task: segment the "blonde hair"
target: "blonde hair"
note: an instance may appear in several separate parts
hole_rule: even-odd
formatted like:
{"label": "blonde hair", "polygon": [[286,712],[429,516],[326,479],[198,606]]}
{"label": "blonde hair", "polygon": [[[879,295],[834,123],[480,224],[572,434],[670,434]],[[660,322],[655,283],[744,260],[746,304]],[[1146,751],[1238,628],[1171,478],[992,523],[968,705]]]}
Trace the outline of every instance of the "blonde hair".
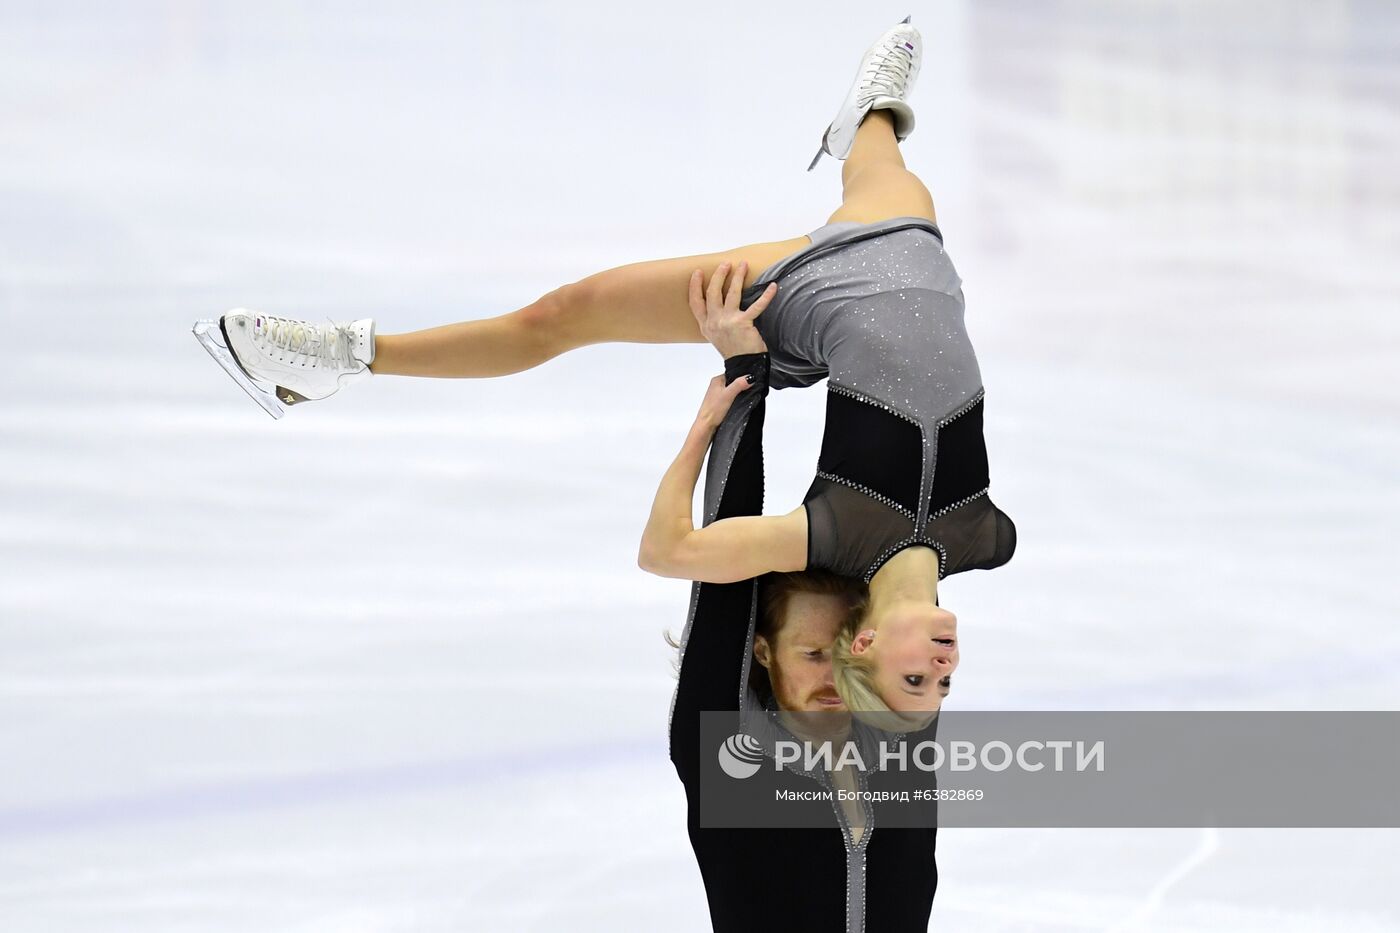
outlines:
{"label": "blonde hair", "polygon": [[851,711],[889,711],[889,707],[880,696],[874,685],[875,665],[873,659],[866,654],[854,655],[851,650],[855,636],[865,626],[870,614],[871,603],[868,597],[863,599],[837,633],[833,646],[833,677],[835,689]]}
{"label": "blonde hair", "polygon": [[936,711],[931,714],[921,711],[902,712],[893,710],[882,698],[875,685],[876,663],[868,652],[859,655],[853,654],[851,650],[856,634],[866,627],[872,613],[872,603],[868,596],[861,600],[837,635],[833,647],[833,678],[835,689],[853,715],[871,725],[889,732],[909,732],[920,731],[928,727],[937,715]]}

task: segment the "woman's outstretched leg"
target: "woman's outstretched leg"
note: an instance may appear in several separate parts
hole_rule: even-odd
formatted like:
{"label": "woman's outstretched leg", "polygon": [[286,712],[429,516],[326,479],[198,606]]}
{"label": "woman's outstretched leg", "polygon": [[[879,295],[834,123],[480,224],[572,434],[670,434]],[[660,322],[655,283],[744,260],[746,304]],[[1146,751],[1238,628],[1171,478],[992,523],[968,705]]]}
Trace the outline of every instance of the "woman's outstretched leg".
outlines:
{"label": "woman's outstretched leg", "polygon": [[758,277],[765,268],[810,244],[806,235],[785,240],[762,242],[715,253],[634,263],[600,272],[552,291],[524,308],[502,315],[397,335],[377,335],[374,319],[322,323],[284,317],[241,308],[194,324],[193,334],[233,380],[273,417],[280,418],[288,406],[329,397],[344,387],[377,374],[462,378],[500,376],[531,368],[570,349],[601,342],[669,343],[705,341],[689,306],[689,278],[698,268],[708,282],[724,262],[744,270],[745,285]]}
{"label": "woman's outstretched leg", "polygon": [[688,283],[694,269],[701,269],[707,283],[722,262],[747,263],[745,284],[754,281],[766,267],[811,243],[806,235],[786,240],[757,243],[722,252],[633,263],[600,272],[554,290],[524,308],[495,317],[466,321],[399,335],[378,335],[371,370],[376,374],[463,378],[499,376],[526,370],[576,347],[605,342],[662,343],[705,342],[688,304]]}
{"label": "woman's outstretched leg", "polygon": [[[688,304],[689,279],[698,268],[708,282],[722,263],[746,264],[744,285],[751,283],[766,267],[806,247],[811,239],[804,235],[784,240],[761,242],[721,252],[634,263],[603,271],[553,290],[527,306],[502,315],[395,335],[377,335],[374,320],[316,323],[236,309],[218,319],[195,322],[194,334],[228,374],[273,417],[281,417],[284,407],[326,397],[372,374],[468,378],[500,376],[532,368],[573,348],[604,342],[663,343],[704,342]],[[890,118],[884,111],[871,111],[859,126],[843,171],[843,204],[827,221],[873,222],[902,215],[934,218],[932,199],[919,179],[905,168]]]}
{"label": "woman's outstretched leg", "polygon": [[[636,263],[601,272],[551,292],[525,308],[500,316],[448,325],[408,334],[380,336],[372,371],[378,374],[448,377],[497,376],[526,370],[573,348],[600,342],[670,343],[703,341],[687,303],[687,283],[692,270],[702,268],[706,282],[722,262],[749,262],[745,285],[754,280],[764,268],[809,244],[808,236],[755,244],[723,252]],[[889,110],[874,110],[862,120],[842,169],[843,203],[827,222],[851,221],[866,223],[901,216],[921,216],[936,221],[931,195],[919,178],[905,167]]]}
{"label": "woman's outstretched leg", "polygon": [[842,167],[843,205],[829,217],[828,223],[847,221],[867,223],[898,216],[920,216],[936,221],[931,195],[919,178],[906,168],[895,134],[893,118],[888,110],[872,110],[859,124],[851,150]]}

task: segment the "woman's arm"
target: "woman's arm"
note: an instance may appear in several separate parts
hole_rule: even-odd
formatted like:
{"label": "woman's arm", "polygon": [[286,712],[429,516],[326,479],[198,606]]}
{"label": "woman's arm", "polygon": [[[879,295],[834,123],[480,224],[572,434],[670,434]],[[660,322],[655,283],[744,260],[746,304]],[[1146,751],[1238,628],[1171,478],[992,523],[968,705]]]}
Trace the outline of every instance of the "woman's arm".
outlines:
{"label": "woman's arm", "polygon": [[[733,270],[723,262],[704,291],[699,270],[691,277],[689,303],[702,333],[725,358],[725,375],[713,378],[683,448],[661,481],[639,552],[639,567],[659,575],[713,583],[739,582],[772,570],[800,570],[807,565],[807,519],[805,507],[783,516],[760,516],[762,479],[761,452],[762,397],[768,390],[766,345],[753,323],[777,293],[774,282],[745,308],[741,308],[746,263]],[[746,507],[753,511],[721,517],[697,531],[692,520],[694,491],[706,454],[738,395],[754,385],[757,378],[758,405],[742,416],[746,424],[745,440],[756,456],[743,455],[757,497]],[[724,279],[733,271],[726,294]]]}
{"label": "woman's arm", "polygon": [[642,568],[661,576],[711,583],[730,583],[749,579],[770,571],[798,571],[806,568],[807,522],[805,508],[801,506],[789,513],[775,516],[738,516],[719,520],[701,529],[689,531],[660,559],[645,559],[638,561]]}
{"label": "woman's arm", "polygon": [[803,507],[781,516],[743,515],[720,519],[698,530],[693,525],[694,490],[714,433],[735,398],[751,384],[745,377],[737,378],[726,387],[723,376],[716,376],[710,383],[703,404],[681,450],[661,480],[639,550],[638,563],[641,568],[657,575],[715,583],[737,582],[771,571],[799,570],[806,567],[807,517]]}
{"label": "woman's arm", "polygon": [[692,511],[695,487],[716,427],[698,417],[689,431],[681,450],[661,479],[641,541],[638,557],[638,565],[646,571],[664,576],[675,576],[668,572],[674,560],[673,556],[681,544],[694,530]]}

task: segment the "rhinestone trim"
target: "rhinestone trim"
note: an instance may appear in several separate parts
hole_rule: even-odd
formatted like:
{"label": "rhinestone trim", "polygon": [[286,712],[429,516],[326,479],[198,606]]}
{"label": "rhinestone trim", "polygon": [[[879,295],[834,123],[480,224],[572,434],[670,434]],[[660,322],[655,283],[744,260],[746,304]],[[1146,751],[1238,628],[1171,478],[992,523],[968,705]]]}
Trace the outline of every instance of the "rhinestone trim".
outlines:
{"label": "rhinestone trim", "polygon": [[[866,903],[868,896],[867,873],[867,850],[876,827],[874,805],[869,797],[862,796],[859,801],[860,810],[864,820],[864,828],[859,841],[854,840],[853,830],[844,808],[836,796],[831,774],[824,769],[809,770],[794,762],[782,764],[782,770],[814,780],[832,794],[832,811],[842,835],[846,855],[845,872],[846,894],[845,927],[848,932],[862,933],[865,929]],[[757,709],[757,714],[766,716],[768,725],[779,735],[793,735],[779,722],[775,710]],[[861,909],[858,917],[852,913],[852,879],[857,884]],[[868,790],[869,775],[862,769],[857,769],[856,778],[860,791]],[[772,759],[774,752],[766,737],[758,737],[765,756]],[[864,755],[870,753],[859,733],[854,730],[850,738],[862,747]],[[747,725],[741,724],[741,729],[748,730]]]}
{"label": "rhinestone trim", "polygon": [[[859,933],[865,933],[866,906],[868,899],[868,887],[865,880],[866,862],[866,852],[863,846],[859,853],[860,858],[861,884],[861,915],[858,929]],[[869,818],[862,837],[862,843],[867,842],[868,835],[873,832],[873,818]]]}
{"label": "rhinestone trim", "polygon": [[699,598],[701,583],[693,580],[690,603],[686,622],[680,640],[680,646],[678,650],[676,674],[677,683],[673,690],[667,724],[668,745],[674,725],[674,715],[677,703],[680,683],[680,676],[683,669],[684,659],[696,613]]}
{"label": "rhinestone trim", "polygon": [[922,429],[922,425],[919,419],[881,400],[860,391],[828,379],[828,390],[866,403],[896,415]]}
{"label": "rhinestone trim", "polygon": [[[760,397],[757,402],[752,402],[746,410],[732,407],[726,418],[726,422],[731,415],[742,419],[733,438],[733,442],[725,454],[714,503],[704,503],[704,519],[706,525],[714,520],[728,484],[734,458],[746,432],[755,407],[767,401]],[[763,499],[767,489],[761,484],[760,489],[760,510],[758,514],[762,514]],[[717,430],[715,440],[720,437]],[[740,417],[736,412],[743,412]],[[705,481],[708,485],[708,476]],[[724,427],[723,421],[720,429]]]}
{"label": "rhinestone trim", "polygon": [[865,495],[898,512],[912,521],[915,519],[915,512],[894,500],[866,486],[835,474],[820,470],[817,470],[815,475],[819,478],[847,486]]}
{"label": "rhinestone trim", "polygon": [[936,426],[940,428],[945,426],[972,409],[980,402],[984,400],[985,392],[985,388],[978,390],[972,397],[961,405],[951,413],[938,421]]}
{"label": "rhinestone trim", "polygon": [[751,581],[751,600],[745,646],[745,651],[741,667],[738,689],[737,709],[739,710],[742,718],[745,712],[750,669],[753,662],[753,644],[755,632],[758,603],[758,588],[757,577]]}
{"label": "rhinestone trim", "polygon": [[[845,925],[848,932],[854,930],[863,933],[865,926],[865,905],[869,891],[865,882],[866,851],[874,828],[873,803],[863,794],[860,803],[864,824],[860,839],[853,842],[853,831],[844,809],[833,795],[832,807],[842,828],[846,852],[846,896]],[[854,874],[853,863],[859,866],[860,903],[861,907],[859,924],[852,928],[851,891],[851,881]],[[858,788],[863,791],[867,789],[867,775],[861,770],[857,775]],[[829,774],[823,772],[822,783],[829,790],[833,790]]]}
{"label": "rhinestone trim", "polygon": [[[765,270],[763,275],[748,286],[747,291],[761,291],[763,287],[817,258],[841,247],[886,234],[912,228],[926,230],[934,235],[942,249],[945,245],[942,232],[935,222],[919,217],[910,216],[909,220],[878,230],[863,230],[857,235],[836,241],[836,237],[843,237],[844,233],[829,233],[819,244],[814,238],[811,244],[780,260]],[[883,220],[860,225],[868,228],[895,218],[887,218]],[[765,275],[776,268],[778,274],[769,279]],[[815,233],[832,225],[827,224],[811,233]]]}
{"label": "rhinestone trim", "polygon": [[962,499],[945,506],[929,516],[929,521],[936,519],[974,501],[979,498],[986,496],[989,492],[989,487],[984,487],[983,489]]}
{"label": "rhinestone trim", "polygon": [[940,580],[946,575],[947,557],[944,547],[941,543],[922,534],[916,534],[905,538],[889,546],[877,557],[863,576],[863,582],[869,584],[874,575],[886,561],[899,551],[914,545],[925,545],[931,547],[939,554],[939,568],[938,575]]}
{"label": "rhinestone trim", "polygon": [[[749,425],[750,419],[756,406],[765,402],[765,398],[761,396],[746,409],[731,408],[731,412],[742,419],[734,438],[733,446],[728,452],[719,483],[713,513],[706,503],[703,514],[706,524],[713,521],[728,484],[735,454]],[[679,692],[679,677],[683,668],[685,656],[698,605],[701,583],[693,580],[691,597],[686,622],[680,640],[677,662],[677,685],[673,691],[668,718],[668,737],[673,727],[675,710]],[[757,613],[757,580],[755,577],[750,611],[748,645],[739,683],[739,709],[743,710],[749,662]],[[766,487],[760,478],[759,502],[761,515],[766,494]]]}

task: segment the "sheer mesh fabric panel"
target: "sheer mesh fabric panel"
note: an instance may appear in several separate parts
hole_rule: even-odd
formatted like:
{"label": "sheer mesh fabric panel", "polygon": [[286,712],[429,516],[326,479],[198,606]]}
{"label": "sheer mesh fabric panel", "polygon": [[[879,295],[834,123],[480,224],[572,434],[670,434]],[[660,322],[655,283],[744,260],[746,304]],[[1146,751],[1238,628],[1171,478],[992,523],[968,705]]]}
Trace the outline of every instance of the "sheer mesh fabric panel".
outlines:
{"label": "sheer mesh fabric panel", "polygon": [[930,522],[927,527],[927,534],[943,546],[945,557],[944,575],[972,569],[990,569],[1001,566],[1010,560],[1016,547],[1016,529],[1010,518],[993,504],[989,497],[984,495]]}
{"label": "sheer mesh fabric panel", "polygon": [[813,482],[804,501],[808,509],[809,531],[808,566],[827,569],[845,576],[862,578],[873,556],[913,533],[913,522],[899,512],[848,486],[819,478]]}

